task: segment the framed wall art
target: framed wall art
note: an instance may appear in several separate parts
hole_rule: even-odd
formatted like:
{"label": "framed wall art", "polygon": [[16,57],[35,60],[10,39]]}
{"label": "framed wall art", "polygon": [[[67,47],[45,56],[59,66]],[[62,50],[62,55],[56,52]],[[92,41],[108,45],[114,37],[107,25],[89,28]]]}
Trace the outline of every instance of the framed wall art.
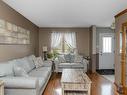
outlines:
{"label": "framed wall art", "polygon": [[30,31],[21,27],[11,23],[4,20],[0,19],[0,44],[30,44]]}

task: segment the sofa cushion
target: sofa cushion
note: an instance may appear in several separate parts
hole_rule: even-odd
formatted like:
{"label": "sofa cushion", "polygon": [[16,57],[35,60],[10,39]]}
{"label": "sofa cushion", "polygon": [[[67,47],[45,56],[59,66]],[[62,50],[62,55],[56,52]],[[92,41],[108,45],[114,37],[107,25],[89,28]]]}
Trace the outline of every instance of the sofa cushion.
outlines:
{"label": "sofa cushion", "polygon": [[45,61],[44,62],[43,67],[52,67],[53,63],[52,65],[52,61],[47,61],[49,60]]}
{"label": "sofa cushion", "polygon": [[67,68],[66,67],[70,68],[71,67],[71,63],[61,63],[60,62],[59,67],[65,68],[63,67]]}
{"label": "sofa cushion", "polygon": [[59,67],[64,68],[69,67],[67,68],[74,67],[83,67],[83,64],[81,63],[61,63],[60,62]]}
{"label": "sofa cushion", "polygon": [[71,63],[71,67],[75,67],[79,68],[82,67],[80,68],[84,67],[82,63]]}
{"label": "sofa cushion", "polygon": [[29,75],[29,76],[34,77],[41,77],[47,80],[48,77],[51,71],[51,67],[41,67],[36,69],[35,69],[30,72]]}
{"label": "sofa cushion", "polygon": [[30,72],[31,70],[30,65],[28,64],[30,64],[26,57],[19,59],[17,59],[17,63],[16,63],[19,67],[23,68],[26,72]]}
{"label": "sofa cushion", "polygon": [[13,70],[13,61],[12,63],[10,62],[2,62],[4,63],[0,63],[0,77],[7,76],[13,76],[14,75]]}
{"label": "sofa cushion", "polygon": [[14,72],[15,77],[16,76],[23,77],[29,77],[27,73],[24,69],[20,67],[16,64],[15,64],[13,68]]}

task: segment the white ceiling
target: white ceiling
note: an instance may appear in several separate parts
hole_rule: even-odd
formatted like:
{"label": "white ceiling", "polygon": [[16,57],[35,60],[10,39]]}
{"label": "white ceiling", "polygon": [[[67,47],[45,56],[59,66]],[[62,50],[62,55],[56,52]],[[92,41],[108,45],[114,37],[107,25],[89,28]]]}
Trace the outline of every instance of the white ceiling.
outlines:
{"label": "white ceiling", "polygon": [[13,8],[28,19],[35,24],[40,27],[88,27],[92,25],[96,25],[99,27],[108,27],[112,24],[115,15],[126,8],[127,8],[127,0],[2,0],[5,2],[10,6]]}

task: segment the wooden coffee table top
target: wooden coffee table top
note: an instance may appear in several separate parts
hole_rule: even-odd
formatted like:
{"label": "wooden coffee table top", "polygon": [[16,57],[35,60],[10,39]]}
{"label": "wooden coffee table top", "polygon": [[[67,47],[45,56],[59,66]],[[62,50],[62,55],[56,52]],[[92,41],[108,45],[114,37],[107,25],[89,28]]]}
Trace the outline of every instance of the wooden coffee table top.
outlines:
{"label": "wooden coffee table top", "polygon": [[91,83],[91,81],[87,75],[85,75],[87,74],[82,71],[84,70],[74,69],[64,69],[62,73],[62,75],[61,82],[64,83],[78,83],[82,84],[80,83],[87,84]]}

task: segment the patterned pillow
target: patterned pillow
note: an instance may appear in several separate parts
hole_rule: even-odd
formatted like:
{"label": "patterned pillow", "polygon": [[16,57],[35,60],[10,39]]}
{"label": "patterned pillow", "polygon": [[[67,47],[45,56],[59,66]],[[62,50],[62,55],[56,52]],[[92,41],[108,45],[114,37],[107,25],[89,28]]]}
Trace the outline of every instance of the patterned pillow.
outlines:
{"label": "patterned pillow", "polygon": [[43,66],[44,63],[41,57],[37,57],[35,61],[35,65],[37,69],[38,68],[42,66]]}
{"label": "patterned pillow", "polygon": [[82,63],[83,61],[83,56],[79,55],[75,55],[74,62],[77,63]]}
{"label": "patterned pillow", "polygon": [[64,55],[60,55],[59,54],[58,59],[60,63],[65,63],[66,61],[64,57]]}
{"label": "patterned pillow", "polygon": [[70,54],[70,62],[73,63],[74,63],[75,55],[74,54]]}
{"label": "patterned pillow", "polygon": [[70,54],[65,54],[64,56],[67,63],[70,63],[71,62],[71,58]]}

